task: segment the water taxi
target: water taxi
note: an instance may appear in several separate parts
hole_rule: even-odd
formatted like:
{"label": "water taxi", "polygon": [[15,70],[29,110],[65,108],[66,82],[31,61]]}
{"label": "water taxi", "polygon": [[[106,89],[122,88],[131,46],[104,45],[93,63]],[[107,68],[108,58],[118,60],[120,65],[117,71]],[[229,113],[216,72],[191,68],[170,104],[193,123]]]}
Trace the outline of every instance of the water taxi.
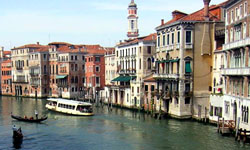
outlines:
{"label": "water taxi", "polygon": [[64,99],[58,98],[50,98],[46,100],[50,101],[46,104],[46,106],[45,107],[50,110],[63,113],[72,115],[85,116],[90,116],[94,115],[92,107],[92,104],[90,103],[78,101]]}

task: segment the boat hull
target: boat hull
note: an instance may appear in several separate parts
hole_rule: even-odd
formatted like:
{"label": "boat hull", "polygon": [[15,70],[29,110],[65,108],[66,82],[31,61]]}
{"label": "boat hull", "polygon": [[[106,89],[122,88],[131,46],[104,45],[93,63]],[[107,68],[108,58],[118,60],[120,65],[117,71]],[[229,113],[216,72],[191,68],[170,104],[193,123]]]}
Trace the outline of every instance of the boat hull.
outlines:
{"label": "boat hull", "polygon": [[47,104],[46,105],[45,107],[49,110],[65,114],[77,116],[92,116],[95,114],[93,113],[80,112],[78,111],[65,109],[59,108],[54,107],[56,106],[51,106]]}
{"label": "boat hull", "polygon": [[38,123],[39,123],[47,119],[47,117],[42,118],[38,119],[32,119],[34,120],[29,119],[21,118],[23,117],[11,115],[12,118],[17,120],[20,121],[29,122],[33,123],[31,122]]}

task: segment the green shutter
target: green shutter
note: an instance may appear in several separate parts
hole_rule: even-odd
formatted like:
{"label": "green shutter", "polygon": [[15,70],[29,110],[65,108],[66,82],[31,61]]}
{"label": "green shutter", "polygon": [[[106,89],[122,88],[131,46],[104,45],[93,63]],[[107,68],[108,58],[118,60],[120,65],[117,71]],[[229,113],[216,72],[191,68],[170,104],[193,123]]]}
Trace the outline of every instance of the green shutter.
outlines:
{"label": "green shutter", "polygon": [[186,62],[185,65],[185,73],[191,73],[191,67],[190,62]]}

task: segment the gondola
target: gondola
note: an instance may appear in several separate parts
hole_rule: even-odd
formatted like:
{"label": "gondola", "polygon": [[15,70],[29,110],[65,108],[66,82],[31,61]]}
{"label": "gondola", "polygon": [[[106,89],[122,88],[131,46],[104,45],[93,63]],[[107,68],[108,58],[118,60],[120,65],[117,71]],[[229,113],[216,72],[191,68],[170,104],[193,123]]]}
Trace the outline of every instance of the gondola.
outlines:
{"label": "gondola", "polygon": [[13,144],[14,148],[18,149],[21,148],[22,143],[23,139],[23,136],[21,128],[17,129],[19,130],[13,131]]}
{"label": "gondola", "polygon": [[18,116],[11,115],[12,118],[18,120],[18,121],[31,122],[38,123],[47,119],[47,115],[46,117],[43,117],[36,119],[25,118]]}

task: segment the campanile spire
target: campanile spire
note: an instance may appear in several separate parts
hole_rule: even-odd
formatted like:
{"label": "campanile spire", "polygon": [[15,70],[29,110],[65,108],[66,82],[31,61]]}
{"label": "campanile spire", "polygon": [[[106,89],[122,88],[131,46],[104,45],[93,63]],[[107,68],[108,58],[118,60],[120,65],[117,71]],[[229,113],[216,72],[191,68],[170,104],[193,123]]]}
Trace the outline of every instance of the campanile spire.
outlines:
{"label": "campanile spire", "polygon": [[139,36],[138,23],[137,9],[137,5],[135,4],[134,0],[131,0],[131,2],[128,7],[128,30],[127,34],[128,38],[135,38]]}

